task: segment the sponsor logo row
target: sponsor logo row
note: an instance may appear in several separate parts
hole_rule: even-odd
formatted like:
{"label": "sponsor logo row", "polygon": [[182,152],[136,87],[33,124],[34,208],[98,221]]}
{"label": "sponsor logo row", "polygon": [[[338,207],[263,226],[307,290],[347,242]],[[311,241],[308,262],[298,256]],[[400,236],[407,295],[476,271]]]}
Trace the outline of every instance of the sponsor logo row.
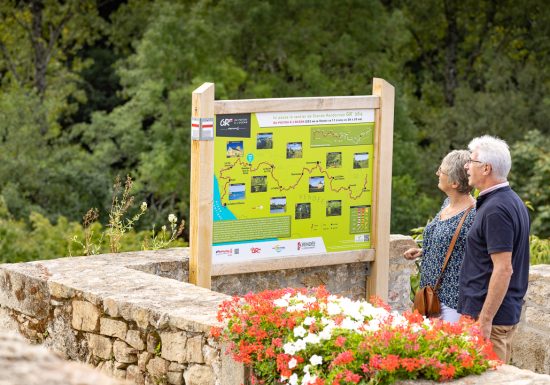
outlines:
{"label": "sponsor logo row", "polygon": [[[238,248],[226,248],[222,249],[215,250],[215,256],[224,256],[239,255],[241,250]],[[298,241],[296,244],[296,250],[298,251],[311,249],[315,249],[316,245],[316,241]],[[268,248],[264,248],[255,246],[249,248],[249,252],[252,254],[259,254],[263,252],[267,251]],[[286,250],[287,246],[277,244],[269,248],[277,253],[280,253]]]}

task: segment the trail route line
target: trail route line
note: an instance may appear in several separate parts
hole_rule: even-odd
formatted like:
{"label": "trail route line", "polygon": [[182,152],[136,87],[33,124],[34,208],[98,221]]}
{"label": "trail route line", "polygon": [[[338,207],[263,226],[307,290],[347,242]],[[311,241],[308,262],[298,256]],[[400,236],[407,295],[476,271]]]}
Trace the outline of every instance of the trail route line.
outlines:
{"label": "trail route line", "polygon": [[288,186],[283,186],[275,175],[275,170],[276,166],[274,164],[264,161],[260,162],[254,168],[251,163],[241,161],[241,157],[237,157],[234,163],[221,169],[219,173],[219,179],[224,180],[222,193],[220,199],[222,200],[227,194],[227,189],[231,179],[232,178],[222,175],[226,172],[231,170],[236,166],[241,165],[239,166],[249,167],[250,171],[253,172],[257,171],[261,167],[266,166],[270,168],[270,174],[272,178],[277,184],[277,188],[282,192],[295,189],[307,171],[310,176],[314,170],[319,170],[319,172],[327,177],[329,181],[329,187],[332,192],[336,192],[347,191],[350,199],[355,200],[359,199],[362,195],[368,191],[366,188],[368,181],[368,174],[365,174],[364,182],[358,194],[354,195],[352,190],[352,186],[333,187],[334,176],[329,175],[327,170],[322,167],[318,160],[316,165],[310,168],[306,167],[302,168],[301,174],[294,183]]}
{"label": "trail route line", "polygon": [[319,129],[313,128],[311,132],[312,132],[312,140],[324,139],[329,138],[338,142],[339,143],[362,143],[364,139],[372,135],[372,133],[368,131],[363,132],[358,135],[354,135],[346,132],[330,131],[325,129],[321,130]]}

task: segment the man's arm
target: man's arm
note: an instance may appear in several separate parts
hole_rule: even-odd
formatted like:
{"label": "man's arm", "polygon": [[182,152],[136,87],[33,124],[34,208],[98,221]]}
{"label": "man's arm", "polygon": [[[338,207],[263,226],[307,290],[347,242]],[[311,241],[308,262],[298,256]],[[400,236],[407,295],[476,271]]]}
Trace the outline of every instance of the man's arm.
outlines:
{"label": "man's arm", "polygon": [[493,318],[501,305],[509,286],[510,281],[513,271],[511,259],[512,257],[512,252],[498,252],[490,255],[493,263],[493,271],[489,283],[488,292],[479,316],[479,320],[481,327],[481,331],[486,338],[490,337]]}

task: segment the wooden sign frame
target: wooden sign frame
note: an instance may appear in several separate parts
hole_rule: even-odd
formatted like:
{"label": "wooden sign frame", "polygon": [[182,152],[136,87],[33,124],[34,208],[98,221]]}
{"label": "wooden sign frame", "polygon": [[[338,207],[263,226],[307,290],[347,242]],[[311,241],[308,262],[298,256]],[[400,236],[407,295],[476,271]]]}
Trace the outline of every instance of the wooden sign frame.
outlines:
{"label": "wooden sign frame", "polygon": [[[318,97],[235,100],[214,100],[214,83],[205,83],[192,93],[192,116],[190,226],[189,282],[202,287],[211,288],[211,275],[220,275],[317,266],[346,263],[371,261],[370,275],[367,281],[367,295],[377,295],[383,299],[387,299],[388,291],[392,161],[393,145],[394,87],[383,79],[373,78],[373,95],[359,96]],[[371,248],[358,251],[348,251],[324,254],[322,259],[318,255],[289,257],[257,261],[234,263],[212,264],[213,214],[214,146],[214,131],[213,122],[217,114],[226,114],[296,111],[353,110],[356,109],[375,109],[372,200]]]}

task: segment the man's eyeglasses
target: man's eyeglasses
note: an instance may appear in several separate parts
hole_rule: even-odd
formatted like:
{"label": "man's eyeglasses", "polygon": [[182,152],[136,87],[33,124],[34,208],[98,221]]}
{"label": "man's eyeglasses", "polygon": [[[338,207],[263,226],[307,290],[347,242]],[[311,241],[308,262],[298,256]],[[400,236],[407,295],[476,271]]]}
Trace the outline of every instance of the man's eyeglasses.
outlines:
{"label": "man's eyeglasses", "polygon": [[469,164],[474,163],[478,163],[482,164],[486,163],[478,160],[469,159],[466,163]]}

